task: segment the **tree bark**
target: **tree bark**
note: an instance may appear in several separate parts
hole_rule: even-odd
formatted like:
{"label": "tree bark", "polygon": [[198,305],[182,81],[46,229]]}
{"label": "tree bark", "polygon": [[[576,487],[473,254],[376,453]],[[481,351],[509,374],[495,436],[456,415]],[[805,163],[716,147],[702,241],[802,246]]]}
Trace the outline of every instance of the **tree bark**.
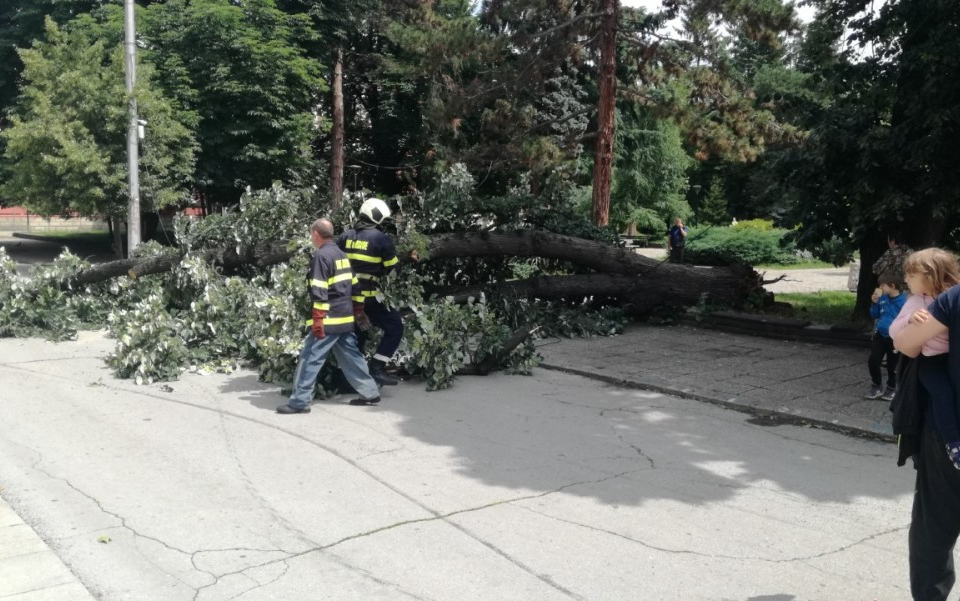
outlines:
{"label": "tree bark", "polygon": [[117,217],[109,217],[108,220],[110,231],[113,242],[115,255],[118,260],[124,258],[124,250],[123,239],[121,235],[119,227],[120,223],[120,219]]}
{"label": "tree bark", "polygon": [[509,233],[472,232],[431,236],[426,258],[433,259],[468,257],[492,257],[507,256],[540,257],[565,260],[606,273],[639,274],[651,269],[663,269],[671,272],[693,270],[690,266],[667,264],[648,258],[626,249],[605,243],[537,230],[523,230]]}
{"label": "tree bark", "polygon": [[[752,295],[763,294],[761,278],[751,268],[744,266],[701,268],[657,261],[610,244],[542,231],[525,230],[507,233],[490,233],[476,232],[432,236],[423,261],[470,257],[538,257],[567,261],[600,272],[595,274],[541,277],[520,281],[493,283],[478,287],[438,290],[441,294],[452,295],[459,301],[493,290],[508,296],[549,299],[570,298],[578,299],[612,297],[621,299],[630,312],[641,314],[661,305],[689,306],[697,304],[705,295],[714,301],[740,306]],[[173,251],[154,257],[122,260],[96,265],[80,273],[63,287],[76,287],[122,276],[137,277],[169,271],[181,261],[185,253]],[[213,249],[202,252],[205,260],[230,268],[246,265],[265,267],[288,260],[293,254],[285,240],[247,248]]]}
{"label": "tree bark", "polygon": [[660,306],[684,307],[696,305],[704,296],[712,301],[739,307],[753,293],[761,288],[759,278],[750,268],[742,267],[704,270],[680,278],[673,270],[650,270],[647,275],[595,274],[535,277],[530,279],[451,289],[437,290],[442,295],[451,296],[455,302],[461,303],[492,291],[508,298],[523,298],[549,300],[568,299],[592,299],[615,298],[620,300],[624,309],[630,314],[643,315]]}
{"label": "tree bark", "polygon": [[603,14],[600,39],[601,63],[599,86],[598,137],[596,147],[593,180],[592,215],[594,223],[605,227],[609,221],[609,211],[611,187],[615,121],[616,75],[615,71],[616,35],[618,0],[601,0]]}
{"label": "tree bark", "polygon": [[338,209],[342,203],[344,168],[344,110],[343,87],[343,51],[339,46],[336,50],[334,72],[332,85],[333,105],[331,178],[331,202],[333,211]]}

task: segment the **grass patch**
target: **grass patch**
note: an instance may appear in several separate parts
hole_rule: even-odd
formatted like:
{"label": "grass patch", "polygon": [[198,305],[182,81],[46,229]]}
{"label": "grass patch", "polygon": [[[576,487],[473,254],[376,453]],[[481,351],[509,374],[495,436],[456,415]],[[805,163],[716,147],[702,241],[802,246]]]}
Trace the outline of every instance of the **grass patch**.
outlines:
{"label": "grass patch", "polygon": [[763,264],[754,266],[754,270],[766,270],[770,271],[775,270],[784,270],[811,269],[832,269],[836,267],[828,262],[814,260],[788,264]]}
{"label": "grass patch", "polygon": [[794,317],[801,319],[807,319],[815,323],[830,325],[841,325],[851,327],[866,327],[870,324],[851,320],[856,301],[856,294],[848,291],[822,291],[814,293],[782,293],[774,295],[776,301],[790,304],[794,310]]}

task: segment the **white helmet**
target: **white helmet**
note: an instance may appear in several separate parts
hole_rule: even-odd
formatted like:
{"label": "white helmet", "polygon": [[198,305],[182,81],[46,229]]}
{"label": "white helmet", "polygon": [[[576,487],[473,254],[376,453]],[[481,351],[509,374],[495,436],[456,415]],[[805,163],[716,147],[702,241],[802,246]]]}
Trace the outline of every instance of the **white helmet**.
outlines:
{"label": "white helmet", "polygon": [[360,214],[366,217],[375,224],[379,225],[383,221],[391,216],[391,212],[386,202],[377,198],[369,198],[363,202],[360,208]]}

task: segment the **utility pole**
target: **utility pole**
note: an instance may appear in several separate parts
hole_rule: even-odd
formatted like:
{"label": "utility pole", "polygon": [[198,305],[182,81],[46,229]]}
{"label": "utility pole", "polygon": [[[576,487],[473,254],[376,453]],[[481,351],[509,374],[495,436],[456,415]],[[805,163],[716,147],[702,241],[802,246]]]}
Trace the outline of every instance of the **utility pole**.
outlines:
{"label": "utility pole", "polygon": [[124,0],[125,30],[125,60],[126,88],[129,98],[129,119],[127,139],[128,153],[128,172],[129,194],[127,225],[127,257],[131,256],[134,250],[141,243],[140,214],[140,203],[138,147],[138,128],[139,122],[137,103],[134,91],[136,83],[136,50],[135,7],[134,0]]}

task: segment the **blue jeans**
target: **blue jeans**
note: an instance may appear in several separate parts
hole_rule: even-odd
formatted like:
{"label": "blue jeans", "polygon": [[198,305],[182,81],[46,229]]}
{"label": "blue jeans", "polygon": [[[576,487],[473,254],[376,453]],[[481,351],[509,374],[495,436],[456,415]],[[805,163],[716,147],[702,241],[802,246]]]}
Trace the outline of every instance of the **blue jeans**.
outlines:
{"label": "blue jeans", "polygon": [[306,407],[312,399],[317,377],[328,355],[332,351],[345,377],[363,399],[372,399],[380,396],[377,384],[369,374],[365,359],[358,349],[356,336],[353,332],[338,334],[328,334],[322,339],[317,339],[311,330],[305,338],[294,379],[294,389],[288,404],[296,409]]}

